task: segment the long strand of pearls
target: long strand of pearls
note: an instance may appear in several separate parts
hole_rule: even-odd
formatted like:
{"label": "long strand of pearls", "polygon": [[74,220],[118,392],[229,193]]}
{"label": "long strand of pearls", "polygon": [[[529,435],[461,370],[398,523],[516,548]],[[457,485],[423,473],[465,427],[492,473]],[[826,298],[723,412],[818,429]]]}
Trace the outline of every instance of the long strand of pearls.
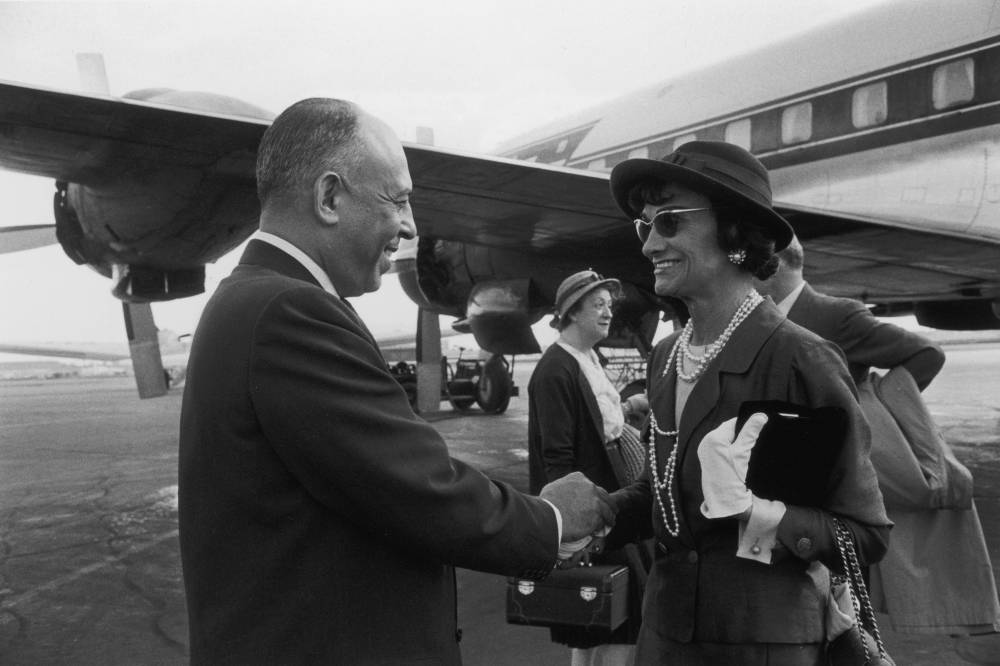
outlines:
{"label": "long strand of pearls", "polygon": [[[680,353],[670,355],[675,362],[677,373],[679,378],[689,383],[695,382],[703,373],[705,369],[723,349],[736,329],[753,311],[764,299],[755,289],[751,289],[740,305],[723,331],[716,340],[709,344],[701,356],[696,356],[690,352],[690,342],[693,332],[693,318],[689,319],[681,333],[677,342]],[[683,367],[683,358],[692,362],[695,367],[690,373],[685,373]],[[663,376],[667,375],[670,365],[669,361],[663,371]]]}
{"label": "long strand of pearls", "polygon": [[[673,537],[677,537],[680,531],[678,514],[673,489],[675,483],[678,442],[678,430],[663,431],[658,425],[654,412],[650,410],[650,426],[647,445],[652,481],[653,493],[660,511],[666,531]],[[690,340],[693,330],[692,319],[689,320],[669,353],[662,375],[666,377],[671,365],[675,365],[679,378],[690,383],[697,381],[706,368],[722,350],[736,329],[753,311],[764,300],[755,289],[751,289],[738,308],[727,326],[717,339],[709,345],[701,356],[694,356],[689,350]],[[664,467],[663,479],[660,478],[655,443],[655,435],[670,437],[674,440]],[[690,373],[683,373],[683,360],[684,356],[695,364],[695,369]],[[663,491],[666,491],[669,514],[663,499]]]}
{"label": "long strand of pearls", "polygon": [[[679,522],[673,492],[673,484],[676,477],[675,471],[677,455],[677,430],[664,431],[659,428],[655,416],[650,412],[650,430],[648,447],[654,494],[666,529],[671,536],[677,537],[679,533]],[[659,479],[654,432],[660,435],[675,438],[664,468],[664,479]],[[665,490],[671,511],[668,515],[662,496]]]}
{"label": "long strand of pearls", "polygon": [[[647,447],[652,478],[653,493],[660,511],[667,533],[676,538],[679,534],[679,521],[673,491],[673,487],[676,476],[676,466],[678,442],[678,430],[663,431],[658,425],[654,412],[650,410],[650,426]],[[674,440],[664,467],[664,477],[660,479],[656,452],[655,435],[670,437]],[[665,365],[665,370],[669,369],[677,356],[680,347],[678,340],[671,349]],[[671,512],[668,515],[662,495],[665,489]]]}

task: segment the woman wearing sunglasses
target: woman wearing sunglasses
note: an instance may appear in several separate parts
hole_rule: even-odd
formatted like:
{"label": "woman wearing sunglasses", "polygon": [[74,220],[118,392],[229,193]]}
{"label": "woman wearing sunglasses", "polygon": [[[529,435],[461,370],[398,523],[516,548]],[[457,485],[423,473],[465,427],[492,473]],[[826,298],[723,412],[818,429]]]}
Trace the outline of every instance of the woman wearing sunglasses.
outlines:
{"label": "woman wearing sunglasses", "polygon": [[[684,328],[657,344],[650,358],[647,379],[651,412],[647,429],[648,465],[637,483],[615,494],[621,515],[651,510],[656,555],[645,593],[642,628],[636,649],[636,664],[818,665],[824,663],[825,619],[829,594],[829,568],[840,570],[833,515],[843,519],[854,535],[861,565],[879,560],[885,552],[890,525],[868,454],[871,436],[857,405],[852,379],[834,346],[786,320],[770,300],[763,299],[753,288],[753,278],[766,279],[777,269],[774,253],[787,245],[793,231],[773,208],[768,173],[760,162],[740,147],[720,142],[692,141],[661,160],[629,159],[614,167],[610,187],[617,203],[634,221],[644,254],[652,263],[656,293],[682,300],[690,316]],[[734,420],[743,401],[774,399],[806,408],[837,407],[846,418],[844,445],[828,472],[820,503],[806,506],[754,495],[746,486],[748,459],[765,417],[753,416],[737,434]]]}

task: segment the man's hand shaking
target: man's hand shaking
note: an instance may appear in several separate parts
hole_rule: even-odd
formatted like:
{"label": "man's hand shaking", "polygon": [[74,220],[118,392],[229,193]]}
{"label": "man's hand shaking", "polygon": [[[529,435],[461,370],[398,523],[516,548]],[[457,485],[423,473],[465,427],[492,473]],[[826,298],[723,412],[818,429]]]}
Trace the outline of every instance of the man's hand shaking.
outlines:
{"label": "man's hand shaking", "polygon": [[580,472],[573,472],[544,486],[539,496],[549,501],[560,511],[562,518],[562,542],[571,542],[580,540],[611,527],[615,521],[616,508],[610,499],[607,492],[594,484]]}

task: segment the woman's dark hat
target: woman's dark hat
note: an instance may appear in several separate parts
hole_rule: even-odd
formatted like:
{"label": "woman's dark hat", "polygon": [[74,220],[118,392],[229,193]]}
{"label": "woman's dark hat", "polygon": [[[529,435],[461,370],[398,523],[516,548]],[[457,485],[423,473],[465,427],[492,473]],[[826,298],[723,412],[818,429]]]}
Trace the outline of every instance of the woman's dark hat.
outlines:
{"label": "woman's dark hat", "polygon": [[767,169],[749,152],[733,144],[717,141],[692,141],[682,145],[673,152],[659,160],[640,158],[628,159],[614,166],[610,178],[611,192],[618,206],[629,216],[635,218],[641,211],[632,210],[629,204],[629,194],[635,185],[648,180],[666,183],[676,182],[713,198],[720,198],[732,203],[755,215],[754,219],[759,222],[775,241],[775,251],[779,251],[788,245],[793,234],[791,225],[772,208],[772,194]]}
{"label": "woman's dark hat", "polygon": [[555,319],[550,323],[555,327],[560,319],[585,295],[594,290],[602,287],[609,290],[613,297],[618,297],[622,290],[619,280],[612,278],[604,278],[593,270],[585,270],[573,274],[562,281],[557,290],[555,301]]}

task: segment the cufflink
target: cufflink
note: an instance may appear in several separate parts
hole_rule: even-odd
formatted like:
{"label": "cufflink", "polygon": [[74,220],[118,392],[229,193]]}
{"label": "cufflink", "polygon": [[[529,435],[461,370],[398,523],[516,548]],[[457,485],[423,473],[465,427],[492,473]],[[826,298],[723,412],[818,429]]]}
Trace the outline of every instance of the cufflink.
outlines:
{"label": "cufflink", "polygon": [[810,552],[812,548],[812,542],[810,538],[806,537],[802,537],[797,540],[795,546],[797,552],[804,554]]}

